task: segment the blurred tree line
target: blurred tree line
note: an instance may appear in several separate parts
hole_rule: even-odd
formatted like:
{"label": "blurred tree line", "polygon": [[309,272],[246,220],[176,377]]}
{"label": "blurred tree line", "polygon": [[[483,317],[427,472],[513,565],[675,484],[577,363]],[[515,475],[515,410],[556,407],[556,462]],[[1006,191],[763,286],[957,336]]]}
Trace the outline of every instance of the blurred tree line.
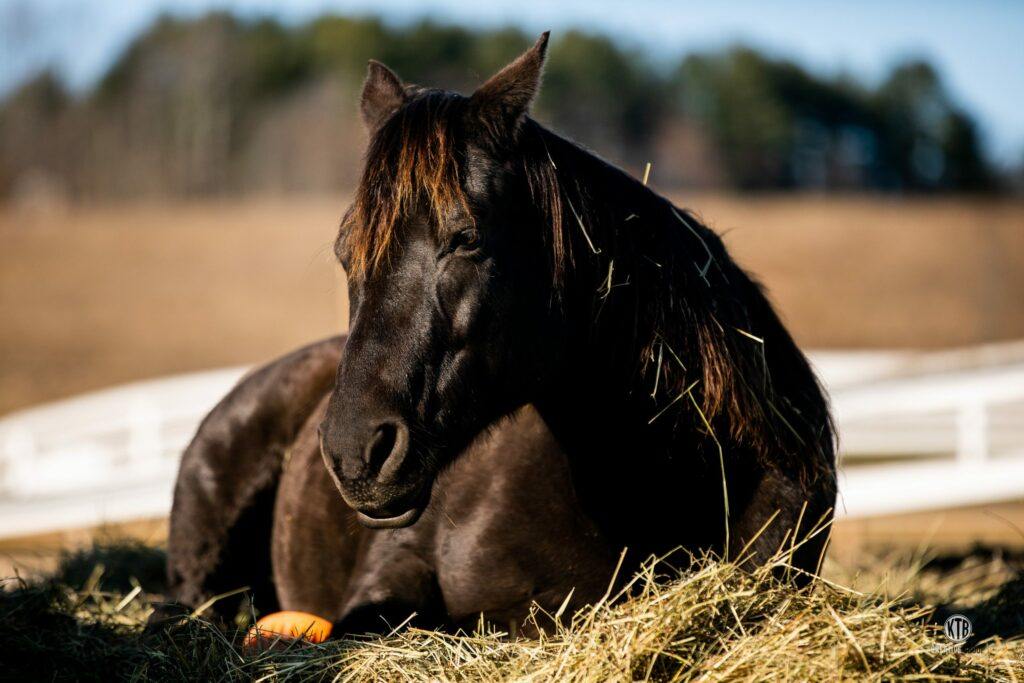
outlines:
{"label": "blurred tree line", "polygon": [[[514,29],[481,31],[427,22],[404,28],[391,28],[377,19],[325,16],[294,28],[271,20],[246,21],[219,12],[194,20],[161,19],[135,41],[89,93],[72,97],[52,74],[44,73],[8,96],[0,106],[0,195],[9,195],[43,182],[75,198],[337,190],[353,184],[364,142],[355,108],[368,57],[384,61],[408,81],[468,91],[530,44],[534,37]],[[633,171],[652,160],[658,185],[768,190],[797,188],[899,191],[985,191],[997,188],[997,179],[982,154],[975,122],[951,100],[934,69],[924,62],[902,63],[875,89],[844,78],[821,78],[796,65],[742,47],[685,57],[674,69],[655,68],[642,53],[624,49],[605,36],[569,31],[553,40],[543,92],[535,113],[540,120]]]}

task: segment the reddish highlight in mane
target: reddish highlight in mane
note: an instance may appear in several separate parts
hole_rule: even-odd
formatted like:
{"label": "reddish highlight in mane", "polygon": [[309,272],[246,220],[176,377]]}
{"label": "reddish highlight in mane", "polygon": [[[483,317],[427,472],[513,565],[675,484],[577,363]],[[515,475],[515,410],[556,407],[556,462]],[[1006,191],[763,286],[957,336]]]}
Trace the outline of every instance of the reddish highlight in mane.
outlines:
{"label": "reddish highlight in mane", "polygon": [[[349,275],[362,277],[387,261],[402,223],[414,213],[420,201],[428,207],[437,229],[458,212],[472,219],[468,198],[462,186],[459,145],[456,137],[466,111],[467,99],[451,93],[426,90],[418,93],[391,116],[372,137],[367,152],[363,174],[352,205],[342,221],[339,243],[347,253]],[[557,291],[573,259],[571,243],[565,232],[563,204],[567,188],[560,180],[558,171],[544,143],[542,127],[528,118],[522,125],[516,152],[530,196],[541,218],[550,228],[545,238],[551,250],[553,283]],[[578,221],[588,212],[576,186],[576,190]]]}
{"label": "reddish highlight in mane", "polygon": [[436,227],[444,224],[445,220],[459,210],[470,216],[467,198],[461,184],[459,158],[455,143],[454,127],[465,99],[451,94],[428,90],[401,107],[380,129],[371,140],[361,181],[341,236],[348,253],[350,274],[365,274],[385,262],[394,243],[400,222],[409,218],[421,201],[428,205]]}

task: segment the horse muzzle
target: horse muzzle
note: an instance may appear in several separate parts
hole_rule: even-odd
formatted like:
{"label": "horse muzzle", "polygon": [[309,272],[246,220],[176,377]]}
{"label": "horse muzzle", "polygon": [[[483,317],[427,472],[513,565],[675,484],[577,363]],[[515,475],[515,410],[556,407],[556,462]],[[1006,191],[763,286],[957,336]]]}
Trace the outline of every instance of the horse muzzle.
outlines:
{"label": "horse muzzle", "polygon": [[399,417],[374,421],[363,438],[354,440],[351,433],[343,434],[334,431],[326,424],[321,426],[320,449],[331,477],[345,502],[355,511],[359,522],[369,528],[402,528],[415,523],[425,509],[429,493],[428,476],[409,456],[410,449],[408,426]]}

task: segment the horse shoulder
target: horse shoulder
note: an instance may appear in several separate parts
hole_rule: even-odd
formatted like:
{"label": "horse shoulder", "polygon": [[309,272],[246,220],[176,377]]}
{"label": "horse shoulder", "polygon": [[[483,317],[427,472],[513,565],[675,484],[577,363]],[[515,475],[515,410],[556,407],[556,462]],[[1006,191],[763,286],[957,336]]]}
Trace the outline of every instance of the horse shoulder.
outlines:
{"label": "horse shoulder", "polygon": [[574,492],[566,456],[536,409],[528,404],[481,436],[439,481],[435,549],[439,584],[452,621],[471,623],[482,611],[489,620],[504,626],[508,620],[521,619],[533,602],[555,611],[572,591],[574,606],[598,598],[606,586],[618,554],[583,513]]}

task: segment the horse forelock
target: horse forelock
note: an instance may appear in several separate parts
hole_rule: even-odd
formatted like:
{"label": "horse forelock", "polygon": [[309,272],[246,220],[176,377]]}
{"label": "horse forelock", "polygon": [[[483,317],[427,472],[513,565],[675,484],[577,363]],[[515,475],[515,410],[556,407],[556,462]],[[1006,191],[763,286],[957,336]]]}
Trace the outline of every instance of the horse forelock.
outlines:
{"label": "horse forelock", "polygon": [[[362,275],[385,263],[395,244],[402,221],[412,215],[420,201],[428,208],[436,229],[458,211],[472,219],[469,199],[463,185],[463,116],[466,98],[445,91],[422,90],[391,116],[371,138],[362,175],[352,205],[343,218],[336,251],[347,253],[349,274]],[[516,155],[532,204],[537,210],[551,255],[552,275],[556,288],[561,284],[572,259],[571,240],[566,236],[563,219],[566,187],[559,181],[559,173],[545,145],[541,126],[529,119],[524,125]]]}
{"label": "horse forelock", "polygon": [[435,226],[441,225],[447,217],[460,210],[471,216],[460,176],[460,157],[456,142],[459,113],[466,98],[457,95],[438,91],[421,91],[394,113],[372,137],[366,156],[364,170],[350,211],[346,213],[340,238],[348,254],[350,275],[366,273],[385,262],[395,242],[401,222],[413,214],[421,200],[429,207]]}

